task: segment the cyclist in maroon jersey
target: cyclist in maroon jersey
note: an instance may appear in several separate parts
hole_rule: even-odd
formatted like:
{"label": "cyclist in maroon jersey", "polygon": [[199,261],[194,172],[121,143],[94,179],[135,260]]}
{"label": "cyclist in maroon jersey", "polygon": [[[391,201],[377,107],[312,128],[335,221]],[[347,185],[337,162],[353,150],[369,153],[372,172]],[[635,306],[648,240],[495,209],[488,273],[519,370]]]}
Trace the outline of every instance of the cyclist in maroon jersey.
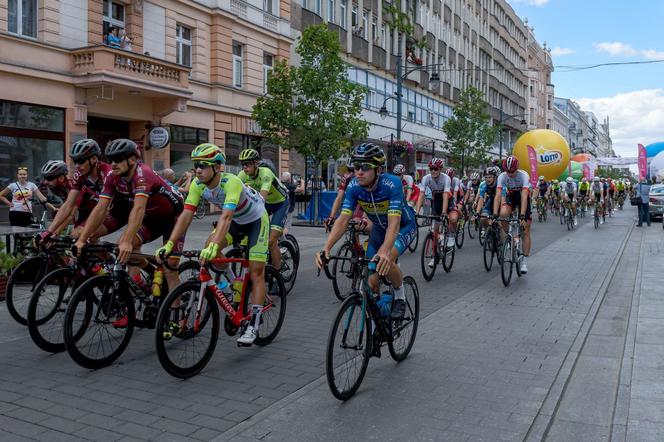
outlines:
{"label": "cyclist in maroon jersey", "polygon": [[[126,225],[126,229],[118,241],[118,261],[126,264],[132,252],[139,251],[142,245],[162,237],[164,244],[168,241],[178,216],[183,210],[183,197],[171,187],[148,166],[139,160],[140,155],[136,144],[128,139],[116,139],[106,147],[106,156],[111,164],[111,171],[105,176],[103,189],[99,195],[99,201],[90,214],[88,220],[75,245],[79,251],[103,223],[112,231],[117,230]],[[168,281],[169,287],[175,287],[179,282],[178,273],[165,268],[165,275]],[[184,243],[183,236],[172,250],[181,251]],[[178,258],[172,258],[171,266],[177,266]],[[113,216],[111,221],[107,216],[110,211]],[[129,269],[132,276],[138,271]]]}
{"label": "cyclist in maroon jersey", "polygon": [[[64,202],[46,231],[42,232],[41,239],[45,240],[63,231],[74,217],[74,228],[71,234],[74,238],[78,237],[90,213],[99,200],[99,194],[103,187],[104,176],[110,171],[110,165],[100,161],[101,150],[96,142],[91,139],[84,139],[73,143],[70,152],[70,156],[76,166],[76,170],[63,198]],[[111,232],[103,224],[92,237],[97,238]]]}

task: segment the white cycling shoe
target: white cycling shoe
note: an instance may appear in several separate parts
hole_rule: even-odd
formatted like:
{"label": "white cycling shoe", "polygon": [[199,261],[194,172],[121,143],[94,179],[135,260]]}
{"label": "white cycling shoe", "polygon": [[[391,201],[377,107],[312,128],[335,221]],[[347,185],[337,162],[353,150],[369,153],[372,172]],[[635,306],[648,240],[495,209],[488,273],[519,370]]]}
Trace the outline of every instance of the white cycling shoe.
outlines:
{"label": "white cycling shoe", "polygon": [[248,326],[244,333],[237,340],[237,344],[240,346],[251,346],[254,342],[257,336],[257,330],[252,326]]}

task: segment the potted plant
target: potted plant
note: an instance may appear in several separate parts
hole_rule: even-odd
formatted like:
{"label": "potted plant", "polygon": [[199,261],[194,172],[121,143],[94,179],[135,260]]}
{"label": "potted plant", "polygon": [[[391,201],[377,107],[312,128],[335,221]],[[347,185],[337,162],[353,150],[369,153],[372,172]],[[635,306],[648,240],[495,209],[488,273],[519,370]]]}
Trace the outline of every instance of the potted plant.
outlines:
{"label": "potted plant", "polygon": [[14,255],[5,251],[5,243],[0,241],[0,250],[2,250],[0,253],[0,301],[4,300],[6,295],[7,282],[10,274],[13,268],[20,263],[24,258],[20,255]]}

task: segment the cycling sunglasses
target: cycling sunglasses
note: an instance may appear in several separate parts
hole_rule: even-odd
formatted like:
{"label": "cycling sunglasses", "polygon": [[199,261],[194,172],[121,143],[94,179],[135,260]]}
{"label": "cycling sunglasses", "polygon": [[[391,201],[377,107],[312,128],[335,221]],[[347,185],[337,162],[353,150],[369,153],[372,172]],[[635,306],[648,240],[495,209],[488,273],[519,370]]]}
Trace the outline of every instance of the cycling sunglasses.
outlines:
{"label": "cycling sunglasses", "polygon": [[91,158],[79,158],[74,160],[73,159],[73,163],[77,165],[81,165],[83,164]]}
{"label": "cycling sunglasses", "polygon": [[432,167],[434,168],[429,168],[429,170],[433,172],[439,171],[442,169],[440,168]]}
{"label": "cycling sunglasses", "polygon": [[28,168],[25,166],[21,166],[17,168],[17,171],[28,171]]}
{"label": "cycling sunglasses", "polygon": [[124,161],[128,158],[126,155],[108,155],[107,158],[110,163],[120,163]]}
{"label": "cycling sunglasses", "polygon": [[241,162],[241,167],[253,166],[256,163],[253,160],[251,161],[247,161]]}
{"label": "cycling sunglasses", "polygon": [[366,172],[370,170],[375,169],[377,166],[371,163],[365,162],[356,162],[352,164],[354,165],[355,170],[360,170],[364,172]]}
{"label": "cycling sunglasses", "polygon": [[193,165],[194,169],[199,169],[203,170],[209,167],[212,167],[214,163],[207,162],[203,161],[195,161],[197,162],[193,162]]}

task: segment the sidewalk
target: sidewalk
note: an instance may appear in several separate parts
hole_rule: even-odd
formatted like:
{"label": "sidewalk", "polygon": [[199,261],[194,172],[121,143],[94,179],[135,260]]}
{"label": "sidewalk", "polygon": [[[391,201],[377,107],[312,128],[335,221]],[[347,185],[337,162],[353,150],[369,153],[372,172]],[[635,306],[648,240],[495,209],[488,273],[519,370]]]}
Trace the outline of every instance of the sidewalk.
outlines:
{"label": "sidewalk", "polygon": [[[654,424],[654,419],[664,420],[664,404],[653,399],[657,392],[664,392],[664,368],[652,354],[664,355],[664,326],[653,323],[664,314],[664,301],[657,301],[656,279],[664,261],[662,235],[659,226],[630,235],[634,225],[631,211],[619,212],[596,231],[589,223],[535,254],[529,261],[529,274],[505,290],[498,275],[475,290],[422,320],[413,351],[407,360],[398,365],[386,357],[371,360],[363,383],[355,397],[343,404],[333,398],[323,377],[226,432],[218,440],[246,441],[251,440],[364,440],[379,437],[384,440],[607,440],[614,420],[626,416],[626,432],[614,427],[616,439],[626,435],[631,440],[661,440],[664,423]],[[630,362],[627,349],[624,361],[622,355],[626,336],[633,328],[636,343],[633,376],[627,376],[625,363]],[[576,424],[591,419],[602,400],[610,405],[608,420],[596,422],[595,427]],[[623,277],[636,274],[636,263],[645,261],[638,251],[650,252],[648,268],[639,265],[638,281]],[[623,328],[611,321],[621,313],[639,324]],[[640,305],[637,316],[629,316],[632,297]],[[614,356],[618,363],[608,365],[603,356]],[[610,293],[626,293],[625,299],[613,299]],[[596,385],[613,385],[613,394],[605,395],[608,390]],[[427,285],[420,282],[420,293],[426,297]],[[619,261],[636,251],[633,261]],[[614,401],[621,379],[619,401]],[[601,335],[600,326],[612,331]]]}

